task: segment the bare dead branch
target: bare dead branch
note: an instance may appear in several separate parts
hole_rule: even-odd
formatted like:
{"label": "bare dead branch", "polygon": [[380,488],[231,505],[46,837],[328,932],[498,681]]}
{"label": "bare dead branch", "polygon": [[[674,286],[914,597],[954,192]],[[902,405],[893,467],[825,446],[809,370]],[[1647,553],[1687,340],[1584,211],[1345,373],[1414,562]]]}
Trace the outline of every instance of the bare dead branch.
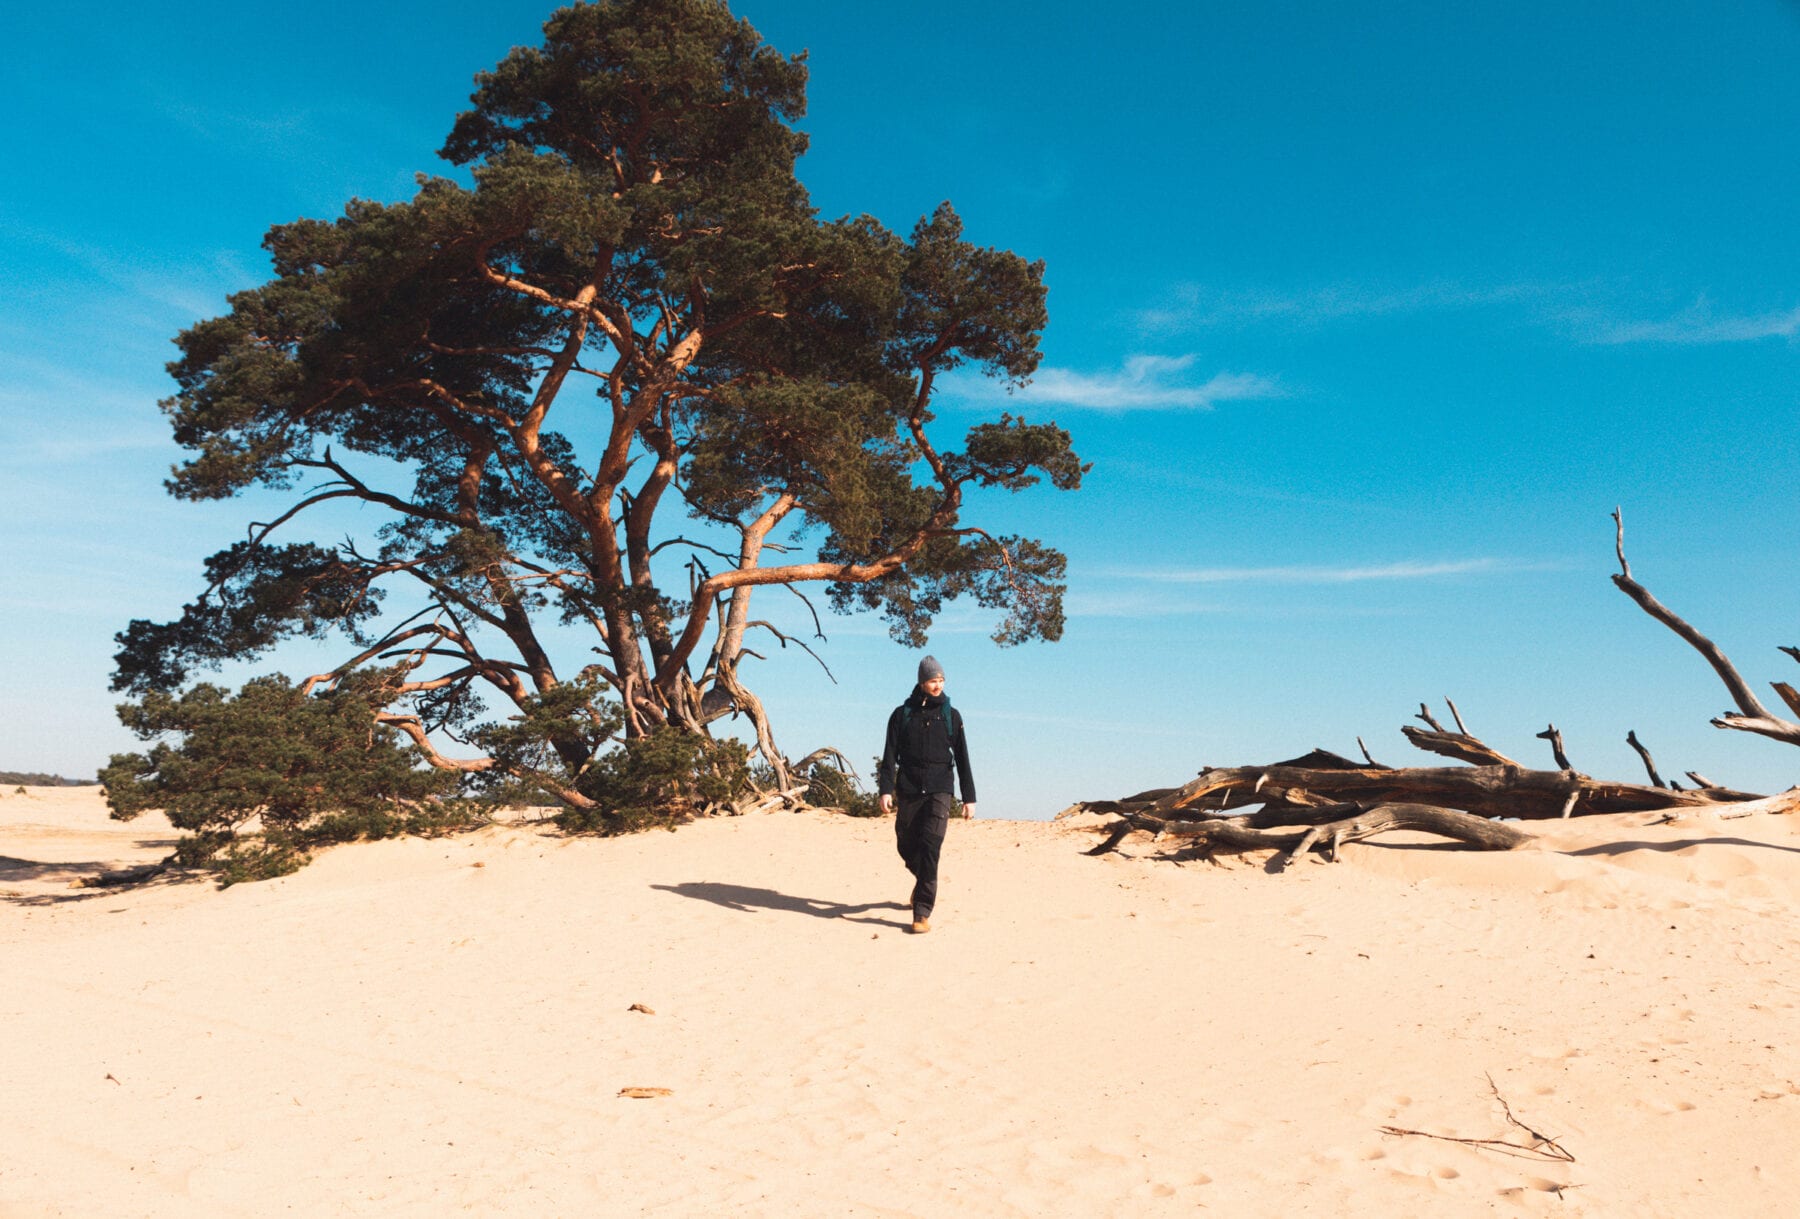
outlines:
{"label": "bare dead branch", "polygon": [[1421,750],[1466,761],[1478,766],[1492,765],[1519,766],[1517,762],[1470,735],[1443,731],[1425,731],[1405,724],[1401,730],[1410,743]]}
{"label": "bare dead branch", "polygon": [[[746,624],[746,629],[760,627],[774,634],[784,649],[791,642],[805,651],[812,657],[835,685],[837,682],[829,667],[817,653],[804,641],[787,635],[765,620],[756,620]],[[751,654],[748,649],[743,649],[743,654]]]}
{"label": "bare dead branch", "polygon": [[[309,507],[329,500],[354,496],[355,492],[348,487],[334,490],[322,490],[303,499],[269,522],[252,521],[247,528],[247,540],[252,547],[260,546],[267,536]],[[312,464],[297,462],[293,464]]]}
{"label": "bare dead branch", "polygon": [[811,615],[815,630],[815,638],[822,641],[826,639],[822,631],[822,625],[817,611],[811,600],[798,587],[788,584],[787,589],[803,602]]}
{"label": "bare dead branch", "polygon": [[1739,713],[1725,712],[1711,719],[1714,726],[1751,732],[1800,746],[1800,724],[1774,716],[1761,702],[1721,649],[1662,603],[1632,577],[1624,557],[1622,515],[1616,508],[1613,514],[1617,527],[1617,548],[1622,572],[1613,576],[1612,581],[1647,613],[1666,626],[1701,654],[1718,675],[1739,709]]}
{"label": "bare dead branch", "polygon": [[338,495],[348,494],[372,503],[380,504],[407,515],[462,527],[473,523],[470,519],[407,501],[389,493],[375,491],[353,475],[332,456],[331,448],[327,447],[321,459],[295,459],[290,464],[301,467],[326,470],[336,475],[336,480],[344,485],[345,490],[332,493]]}
{"label": "bare dead branch", "polygon": [[1628,731],[1627,742],[1640,756],[1649,776],[1652,786],[1666,789],[1669,785],[1663,781],[1657,770],[1652,757],[1648,750],[1636,736],[1635,731]]}
{"label": "bare dead branch", "polygon": [[659,543],[649,549],[648,554],[653,557],[668,547],[680,545],[707,552],[734,565],[739,560],[737,556],[704,543],[681,537],[673,537]]}
{"label": "bare dead branch", "polygon": [[1419,711],[1416,718],[1418,718],[1427,724],[1429,728],[1435,732],[1442,733],[1446,731],[1440,723],[1432,716],[1426,703],[1421,702]]}
{"label": "bare dead branch", "polygon": [[1772,682],[1771,686],[1794,713],[1800,716],[1800,694],[1793,685],[1783,682]]}
{"label": "bare dead branch", "polygon": [[849,760],[840,750],[830,746],[824,746],[813,751],[792,765],[795,773],[802,773],[818,763],[834,759],[835,768],[852,778],[857,777],[856,772]]}
{"label": "bare dead branch", "polygon": [[1563,740],[1559,730],[1551,722],[1544,732],[1535,734],[1538,739],[1543,739],[1550,742],[1554,758],[1560,770],[1571,771],[1575,769],[1564,751]]}

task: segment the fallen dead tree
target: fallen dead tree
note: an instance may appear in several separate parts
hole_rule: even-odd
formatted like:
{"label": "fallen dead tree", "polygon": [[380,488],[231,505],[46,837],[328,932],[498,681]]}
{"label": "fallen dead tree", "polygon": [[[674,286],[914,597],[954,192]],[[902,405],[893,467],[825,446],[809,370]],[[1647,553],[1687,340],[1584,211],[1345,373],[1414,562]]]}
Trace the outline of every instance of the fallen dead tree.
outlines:
{"label": "fallen dead tree", "polygon": [[1400,830],[1422,831],[1482,850],[1512,850],[1532,840],[1531,833],[1498,819],[1525,821],[1608,813],[1709,811],[1727,815],[1800,809],[1800,787],[1772,797],[1713,786],[1684,789],[1596,780],[1575,770],[1533,770],[1515,764],[1404,768],[1364,765],[1319,749],[1302,757],[1263,766],[1209,768],[1182,787],[1151,790],[1120,799],[1079,802],[1058,814],[1058,819],[1085,813],[1117,816],[1093,854],[1111,852],[1133,831],[1183,839],[1200,851],[1280,849],[1292,860],[1321,845],[1335,858],[1338,845]]}
{"label": "fallen dead tree", "polygon": [[1415,803],[1385,803],[1366,808],[1353,801],[1316,810],[1321,820],[1305,828],[1256,826],[1250,817],[1214,817],[1197,820],[1165,819],[1141,812],[1124,812],[1106,840],[1088,854],[1103,854],[1116,848],[1131,831],[1147,831],[1158,837],[1172,835],[1210,852],[1219,848],[1234,850],[1285,849],[1289,863],[1321,844],[1335,862],[1339,845],[1396,830],[1420,830],[1453,839],[1478,849],[1510,850],[1530,841],[1531,835],[1505,824],[1455,810]]}
{"label": "fallen dead tree", "polygon": [[[1059,819],[1082,813],[1117,816],[1091,854],[1112,852],[1134,831],[1183,840],[1198,851],[1284,849],[1290,862],[1322,844],[1334,860],[1338,845],[1398,830],[1424,831],[1481,850],[1512,850],[1532,840],[1530,833],[1502,821],[1526,821],[1610,813],[1707,811],[1725,817],[1800,810],[1800,786],[1771,797],[1722,787],[1693,771],[1685,772],[1694,787],[1664,781],[1647,747],[1630,730],[1625,738],[1645,765],[1649,786],[1595,779],[1574,769],[1555,724],[1536,736],[1550,743],[1556,770],[1527,768],[1469,733],[1455,704],[1445,700],[1457,728],[1448,730],[1423,703],[1417,716],[1426,726],[1401,728],[1410,744],[1467,765],[1396,768],[1377,763],[1360,740],[1362,763],[1324,750],[1269,765],[1209,768],[1181,787],[1153,789],[1120,799],[1079,802],[1058,814]],[[1664,605],[1632,577],[1624,552],[1622,515],[1615,509],[1616,548],[1621,571],[1612,581],[1638,605],[1698,651],[1717,672],[1739,710],[1714,717],[1712,724],[1800,745],[1800,724],[1776,716],[1760,701],[1720,648]],[[1800,715],[1800,697],[1788,682],[1771,685],[1786,704]],[[1800,661],[1800,648],[1783,647],[1782,652]]]}

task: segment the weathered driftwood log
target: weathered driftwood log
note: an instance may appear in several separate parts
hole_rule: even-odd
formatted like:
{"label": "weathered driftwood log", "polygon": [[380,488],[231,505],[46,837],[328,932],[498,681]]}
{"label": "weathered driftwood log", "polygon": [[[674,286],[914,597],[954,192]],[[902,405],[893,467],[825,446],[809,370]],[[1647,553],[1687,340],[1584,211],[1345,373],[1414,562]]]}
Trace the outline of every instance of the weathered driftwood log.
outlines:
{"label": "weathered driftwood log", "polygon": [[1415,803],[1385,803],[1366,808],[1335,806],[1318,823],[1304,828],[1262,828],[1248,823],[1248,818],[1164,819],[1141,813],[1128,813],[1107,839],[1088,854],[1102,854],[1115,848],[1133,830],[1189,839],[1204,847],[1240,850],[1285,849],[1291,862],[1323,842],[1331,859],[1336,860],[1339,845],[1398,830],[1417,830],[1456,840],[1482,850],[1512,850],[1533,840],[1531,835],[1513,827],[1456,810]]}
{"label": "weathered driftwood log", "polygon": [[1771,796],[1732,803],[1722,808],[1711,810],[1712,814],[1722,819],[1732,819],[1761,814],[1785,814],[1800,811],[1800,787],[1795,787]]}
{"label": "weathered driftwood log", "polygon": [[1385,769],[1329,769],[1281,765],[1207,769],[1189,783],[1146,802],[1097,802],[1075,805],[1065,812],[1143,812],[1164,817],[1180,812],[1243,815],[1249,806],[1278,798],[1297,805],[1349,800],[1368,802],[1421,803],[1484,815],[1537,819],[1573,814],[1612,813],[1706,806],[1759,798],[1757,794],[1717,788],[1689,792],[1596,780],[1574,771],[1540,771],[1505,765]]}
{"label": "weathered driftwood log", "polygon": [[799,807],[811,785],[806,783],[800,783],[790,787],[770,792],[754,792],[737,800],[709,806],[708,813],[722,813],[733,816],[738,816],[766,812],[779,807],[792,809]]}

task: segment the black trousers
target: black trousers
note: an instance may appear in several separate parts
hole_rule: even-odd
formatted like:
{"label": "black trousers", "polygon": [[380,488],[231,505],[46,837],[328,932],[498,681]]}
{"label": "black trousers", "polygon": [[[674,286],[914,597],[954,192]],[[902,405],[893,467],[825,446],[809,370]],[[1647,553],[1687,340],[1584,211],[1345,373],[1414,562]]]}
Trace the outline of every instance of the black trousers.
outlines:
{"label": "black trousers", "polygon": [[911,900],[914,919],[930,918],[937,896],[939,860],[954,800],[950,792],[898,796],[895,827],[898,852],[915,879]]}

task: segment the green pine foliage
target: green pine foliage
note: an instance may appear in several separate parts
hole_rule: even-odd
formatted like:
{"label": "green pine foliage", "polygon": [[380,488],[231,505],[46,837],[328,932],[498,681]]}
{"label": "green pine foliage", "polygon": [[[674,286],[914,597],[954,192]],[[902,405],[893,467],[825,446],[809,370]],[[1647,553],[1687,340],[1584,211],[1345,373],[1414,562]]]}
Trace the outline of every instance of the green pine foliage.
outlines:
{"label": "green pine foliage", "polygon": [[569,808],[558,817],[558,824],[569,831],[617,834],[652,828],[672,828],[746,793],[751,788],[748,750],[741,742],[664,728],[645,736],[628,739],[585,772],[580,783],[581,791],[595,802],[593,809]]}
{"label": "green pine foliage", "polygon": [[236,694],[206,683],[178,696],[155,692],[121,708],[121,718],[141,739],[158,741],[144,753],[116,754],[100,776],[113,817],[124,821],[156,807],[187,835],[177,852],[181,864],[216,869],[223,883],[287,874],[305,862],[311,848],[328,843],[439,831],[474,823],[473,809],[455,800],[456,780],[445,772],[421,768],[393,729],[371,722],[371,708],[383,703],[389,673],[355,675],[327,694],[309,695],[280,676],[252,680]]}
{"label": "green pine foliage", "polygon": [[819,762],[812,767],[806,777],[809,786],[806,798],[809,805],[821,808],[835,808],[849,815],[861,817],[874,817],[882,815],[878,795],[861,790],[853,777],[842,770],[825,762]]}

